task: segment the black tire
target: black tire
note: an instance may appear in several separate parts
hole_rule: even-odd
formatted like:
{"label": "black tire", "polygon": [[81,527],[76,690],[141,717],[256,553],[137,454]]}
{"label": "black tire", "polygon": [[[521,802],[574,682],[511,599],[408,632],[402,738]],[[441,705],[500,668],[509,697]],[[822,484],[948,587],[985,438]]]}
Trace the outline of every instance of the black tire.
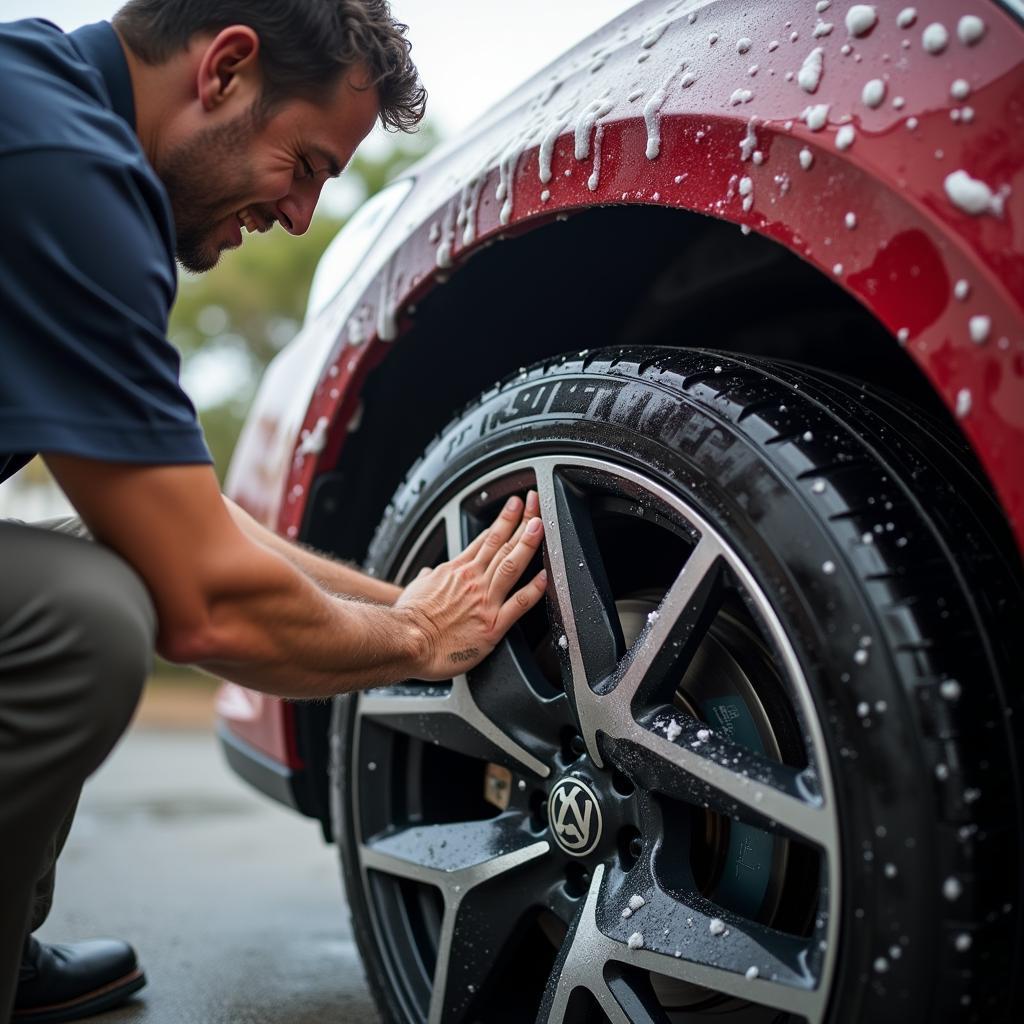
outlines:
{"label": "black tire", "polygon": [[[841,849],[839,946],[825,1018],[831,1021],[1016,1021],[1023,1013],[1021,977],[1024,888],[1022,812],[1022,595],[1020,563],[1001,512],[958,438],[893,398],[851,381],[799,367],[697,350],[642,349],[583,353],[538,365],[486,393],[447,428],[410,473],[389,507],[368,555],[367,566],[392,578],[426,522],[460,486],[490,468],[532,452],[580,453],[641,472],[694,507],[733,548],[771,603],[808,682],[834,785]],[[353,794],[368,781],[355,755],[358,697],[337,701],[332,734],[334,815],[355,934],[383,1019],[404,1024],[425,1019],[397,979],[389,949],[375,920],[360,866]],[[853,660],[863,636],[873,641],[864,662]],[[596,1009],[578,1019],[603,1019]]]}

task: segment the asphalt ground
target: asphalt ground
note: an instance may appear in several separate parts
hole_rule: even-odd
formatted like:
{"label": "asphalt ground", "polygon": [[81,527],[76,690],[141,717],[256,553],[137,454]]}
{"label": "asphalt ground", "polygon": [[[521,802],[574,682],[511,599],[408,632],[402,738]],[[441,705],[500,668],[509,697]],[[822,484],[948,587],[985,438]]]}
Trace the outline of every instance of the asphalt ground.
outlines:
{"label": "asphalt ground", "polygon": [[109,759],[86,786],[72,833],[59,865],[55,906],[39,935],[47,941],[69,941],[102,935],[121,937],[135,944],[148,977],[148,986],[123,1007],[91,1019],[108,1024],[379,1024],[351,935],[334,846],[324,845],[317,826],[255,793],[227,769],[211,729],[210,688],[154,686],[135,725]]}

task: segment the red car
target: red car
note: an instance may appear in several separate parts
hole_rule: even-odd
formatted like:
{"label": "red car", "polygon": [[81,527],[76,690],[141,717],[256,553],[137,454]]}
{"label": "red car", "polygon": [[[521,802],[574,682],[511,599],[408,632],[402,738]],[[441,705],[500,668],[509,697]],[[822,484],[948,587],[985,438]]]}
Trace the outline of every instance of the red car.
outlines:
{"label": "red car", "polygon": [[551,592],[481,667],[440,687],[412,681],[324,704],[288,704],[227,685],[220,696],[221,736],[232,765],[258,787],[317,819],[339,846],[356,936],[383,1018],[403,1024],[546,1022],[1018,1021],[1022,1019],[1024,664],[1024,10],[1018,0],[935,0],[927,5],[661,0],[632,8],[506,98],[471,130],[369,201],[324,254],[301,333],[268,370],[230,470],[229,493],[275,530],[400,582],[460,550],[511,494],[540,491]]}

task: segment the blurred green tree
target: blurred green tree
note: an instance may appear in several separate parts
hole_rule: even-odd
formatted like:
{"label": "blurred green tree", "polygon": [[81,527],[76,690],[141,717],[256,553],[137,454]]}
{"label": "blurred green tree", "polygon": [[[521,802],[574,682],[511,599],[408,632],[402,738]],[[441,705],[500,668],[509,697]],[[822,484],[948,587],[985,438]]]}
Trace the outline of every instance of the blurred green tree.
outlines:
{"label": "blurred green tree", "polygon": [[[323,251],[346,221],[323,202],[305,235],[293,238],[278,226],[263,235],[245,236],[243,246],[225,255],[215,269],[201,276],[181,274],[178,298],[170,318],[169,336],[183,355],[183,380],[195,399],[219,477],[223,479],[249,404],[263,371],[277,352],[295,335],[302,321],[312,277]],[[383,153],[357,153],[342,176],[357,205],[371,196],[434,147],[439,137],[428,123],[416,135],[389,137],[391,144]]]}

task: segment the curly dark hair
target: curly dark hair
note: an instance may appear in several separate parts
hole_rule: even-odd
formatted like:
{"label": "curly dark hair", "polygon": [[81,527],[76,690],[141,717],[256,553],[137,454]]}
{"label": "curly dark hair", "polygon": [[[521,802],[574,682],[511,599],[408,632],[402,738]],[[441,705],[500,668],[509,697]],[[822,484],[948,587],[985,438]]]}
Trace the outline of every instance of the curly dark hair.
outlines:
{"label": "curly dark hair", "polygon": [[426,93],[410,55],[411,44],[406,37],[408,26],[393,19],[388,0],[129,0],[113,18],[113,24],[137,58],[149,64],[160,64],[185,47],[196,34],[239,24],[251,27],[261,39],[261,63],[264,79],[261,106],[264,113],[289,98],[315,99],[336,82],[342,73],[359,64],[367,66],[380,96],[380,121],[386,130],[411,132],[425,114]]}

